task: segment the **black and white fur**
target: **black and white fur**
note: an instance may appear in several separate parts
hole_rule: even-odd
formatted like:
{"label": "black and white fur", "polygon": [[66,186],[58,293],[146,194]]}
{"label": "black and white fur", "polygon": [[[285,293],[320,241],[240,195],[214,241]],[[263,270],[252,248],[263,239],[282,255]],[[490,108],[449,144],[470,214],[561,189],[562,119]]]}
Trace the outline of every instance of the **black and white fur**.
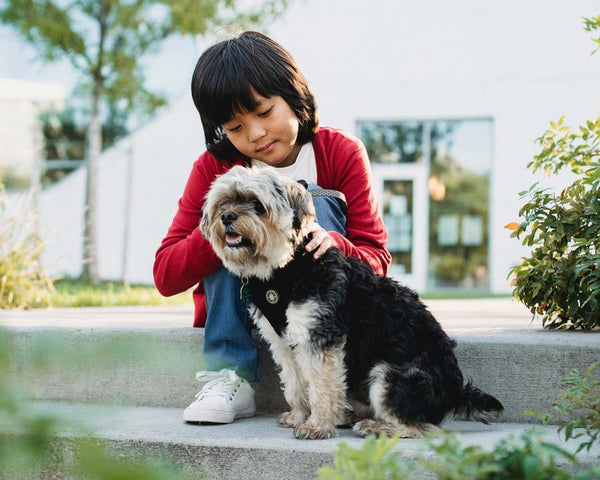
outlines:
{"label": "black and white fur", "polygon": [[[279,417],[280,426],[293,428],[296,438],[330,438],[336,435],[336,426],[353,425],[354,431],[362,435],[383,433],[405,437],[417,437],[434,428],[450,413],[485,422],[499,418],[503,410],[502,404],[494,397],[465,382],[453,351],[456,343],[449,338],[415,292],[386,277],[377,276],[370,266],[355,258],[345,257],[339,249],[331,248],[319,259],[310,261],[300,281],[289,287],[289,303],[285,310],[286,323],[281,335],[277,334],[270,322],[256,307],[251,307],[252,318],[268,345],[279,369],[285,397],[291,409]],[[314,220],[314,209],[310,196],[302,186],[281,176],[271,169],[251,169],[235,167],[214,182],[207,196],[201,226],[202,232],[226,267],[245,281],[254,278],[265,282],[305,253],[303,247],[308,225]]]}

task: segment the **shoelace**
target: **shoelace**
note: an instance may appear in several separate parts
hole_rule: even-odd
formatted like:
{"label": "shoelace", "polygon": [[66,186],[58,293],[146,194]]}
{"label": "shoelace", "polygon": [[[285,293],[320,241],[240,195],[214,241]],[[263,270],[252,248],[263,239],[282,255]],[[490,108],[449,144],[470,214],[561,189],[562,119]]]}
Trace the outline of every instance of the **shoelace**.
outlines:
{"label": "shoelace", "polygon": [[196,394],[196,398],[201,399],[208,396],[229,396],[230,401],[239,387],[243,379],[237,375],[235,371],[227,369],[223,369],[217,372],[211,371],[200,371],[196,373],[197,380],[201,382],[206,382],[200,391]]}

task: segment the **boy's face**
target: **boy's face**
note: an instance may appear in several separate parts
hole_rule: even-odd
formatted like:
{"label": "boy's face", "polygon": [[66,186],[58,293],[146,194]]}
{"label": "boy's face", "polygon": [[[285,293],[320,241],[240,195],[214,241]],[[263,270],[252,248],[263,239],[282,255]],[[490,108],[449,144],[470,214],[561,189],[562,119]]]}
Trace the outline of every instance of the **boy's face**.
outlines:
{"label": "boy's face", "polygon": [[237,112],[232,119],[222,125],[226,135],[237,150],[247,157],[261,161],[275,167],[284,167],[292,165],[295,161],[300,150],[301,146],[296,144],[298,133],[299,123],[293,111],[284,99],[280,95],[267,98],[256,93],[255,97],[259,106],[252,112]]}

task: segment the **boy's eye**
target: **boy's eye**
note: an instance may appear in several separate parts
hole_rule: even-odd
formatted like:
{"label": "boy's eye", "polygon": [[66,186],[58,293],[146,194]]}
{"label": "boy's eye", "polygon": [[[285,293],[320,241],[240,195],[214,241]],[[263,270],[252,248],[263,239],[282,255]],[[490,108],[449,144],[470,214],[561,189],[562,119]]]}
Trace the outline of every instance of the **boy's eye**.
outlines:
{"label": "boy's eye", "polygon": [[265,117],[269,115],[273,109],[273,106],[272,106],[265,111],[257,114],[260,117]]}

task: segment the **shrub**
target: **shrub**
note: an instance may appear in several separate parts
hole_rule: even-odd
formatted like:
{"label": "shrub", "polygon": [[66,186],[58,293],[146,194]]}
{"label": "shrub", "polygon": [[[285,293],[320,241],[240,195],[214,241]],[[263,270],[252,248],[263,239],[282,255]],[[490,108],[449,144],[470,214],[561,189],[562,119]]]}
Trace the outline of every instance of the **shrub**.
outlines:
{"label": "shrub", "polygon": [[319,471],[318,480],[386,479],[391,480],[401,480],[419,478],[423,472],[427,473],[426,478],[434,478],[440,480],[511,480],[520,479],[543,480],[591,480],[599,478],[600,466],[573,474],[566,471],[557,465],[557,459],[561,458],[569,463],[576,465],[578,460],[573,455],[554,444],[543,441],[538,431],[528,431],[518,437],[510,436],[498,442],[490,452],[479,446],[464,446],[455,434],[445,432],[440,435],[425,439],[434,454],[433,458],[420,457],[416,462],[400,460],[401,452],[392,450],[398,441],[397,437],[393,439],[368,437],[365,441],[362,449],[353,449],[342,443],[337,448],[335,466],[324,466]]}
{"label": "shrub", "polygon": [[560,400],[554,405],[554,414],[543,414],[536,412],[523,412],[527,414],[540,418],[546,423],[558,423],[566,416],[573,419],[559,425],[558,432],[564,436],[565,440],[579,439],[580,443],[576,452],[577,453],[585,449],[589,452],[593,444],[600,441],[600,376],[597,372],[600,367],[600,362],[593,363],[582,375],[578,370],[572,370],[568,376],[562,379],[564,388],[559,395]]}
{"label": "shrub", "polygon": [[50,295],[53,289],[52,279],[46,275],[39,261],[43,250],[43,242],[37,231],[35,213],[27,206],[32,203],[28,202],[16,213],[11,213],[7,211],[6,191],[0,182],[0,308],[20,308],[46,306],[50,305]]}
{"label": "shrub", "polygon": [[522,244],[532,248],[531,257],[523,258],[521,263],[509,271],[513,276],[514,296],[530,308],[532,313],[542,315],[543,325],[550,328],[590,330],[600,325],[600,116],[595,122],[589,121],[576,132],[564,125],[562,118],[541,136],[537,141],[542,150],[527,167],[534,171],[543,170],[550,175],[567,168],[576,176],[575,180],[558,195],[535,184],[519,195],[528,200],[518,213],[523,219],[522,223],[515,222],[505,226],[513,231],[511,237],[522,237]]}
{"label": "shrub", "polygon": [[[519,195],[529,199],[519,212],[524,221],[510,223],[506,227],[513,231],[511,237],[519,237],[523,234],[522,244],[532,248],[531,257],[523,258],[521,264],[511,268],[509,276],[513,275],[513,295],[528,307],[534,315],[541,314],[543,325],[552,328],[589,330],[600,325],[600,191],[600,117],[594,121],[588,121],[576,131],[563,125],[564,116],[557,122],[551,122],[551,127],[536,141],[542,149],[527,166],[534,171],[543,170],[549,175],[555,174],[564,169],[569,169],[577,178],[558,195],[535,184]],[[583,18],[585,31],[593,34],[592,41],[599,46],[591,54],[600,50],[600,16]]]}
{"label": "shrub", "polygon": [[319,469],[318,480],[341,480],[345,479],[376,480],[388,479],[399,480],[409,479],[408,474],[413,465],[400,462],[400,451],[391,451],[398,441],[398,437],[390,438],[381,435],[377,440],[374,436],[370,436],[365,439],[361,450],[351,448],[345,442],[341,442],[336,446],[335,466],[326,465]]}
{"label": "shrub", "polygon": [[600,440],[600,380],[595,370],[600,366],[600,361],[591,365],[583,375],[577,370],[571,371],[570,376],[563,380],[568,388],[560,395],[561,401],[554,407],[559,415],[566,415],[577,414],[577,418],[562,425],[558,431],[564,433],[566,439],[584,439],[579,446],[577,452],[585,449],[589,451],[594,443]]}

